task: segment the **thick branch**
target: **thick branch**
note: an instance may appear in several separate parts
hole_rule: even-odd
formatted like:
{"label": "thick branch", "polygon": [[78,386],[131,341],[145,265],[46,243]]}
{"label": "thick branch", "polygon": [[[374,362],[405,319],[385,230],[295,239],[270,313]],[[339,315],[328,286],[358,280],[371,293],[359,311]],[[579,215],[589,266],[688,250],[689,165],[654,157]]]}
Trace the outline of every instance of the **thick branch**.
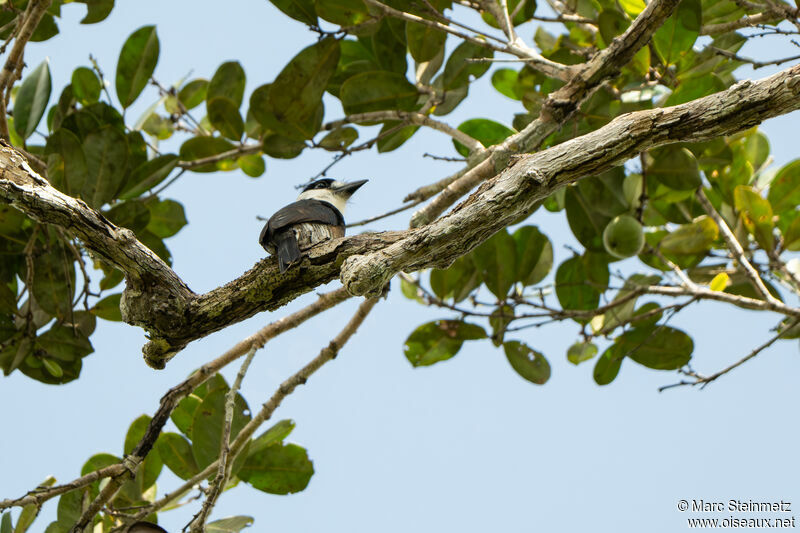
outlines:
{"label": "thick branch", "polygon": [[378,252],[348,258],[343,267],[341,277],[346,287],[354,294],[369,294],[385,284],[396,272],[416,270],[433,266],[444,267],[485,240],[501,228],[512,223],[557,189],[588,175],[595,175],[620,164],[648,148],[683,141],[699,141],[746,130],[768,118],[800,108],[800,66],[795,66],[758,82],[743,81],[722,92],[674,107],[636,112],[617,117],[603,128],[535,154],[520,157],[498,176],[486,183],[447,216],[419,229],[409,231],[406,237]]}

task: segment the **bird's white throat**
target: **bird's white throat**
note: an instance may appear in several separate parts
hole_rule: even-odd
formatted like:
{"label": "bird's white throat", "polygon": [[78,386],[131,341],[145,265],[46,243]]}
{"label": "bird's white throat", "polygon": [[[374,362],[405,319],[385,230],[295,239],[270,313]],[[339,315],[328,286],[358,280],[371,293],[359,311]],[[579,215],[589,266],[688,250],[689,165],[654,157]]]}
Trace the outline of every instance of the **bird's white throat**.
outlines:
{"label": "bird's white throat", "polygon": [[346,198],[330,189],[313,189],[303,192],[298,196],[298,200],[310,199],[314,199],[327,202],[334,206],[343,215],[344,215],[346,204]]}

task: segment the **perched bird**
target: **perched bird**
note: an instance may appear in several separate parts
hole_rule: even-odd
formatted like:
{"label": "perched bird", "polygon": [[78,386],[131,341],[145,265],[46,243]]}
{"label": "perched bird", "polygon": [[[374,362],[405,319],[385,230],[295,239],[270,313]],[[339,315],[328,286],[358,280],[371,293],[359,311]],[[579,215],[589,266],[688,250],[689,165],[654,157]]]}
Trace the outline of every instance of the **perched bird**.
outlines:
{"label": "perched bird", "polygon": [[155,524],[148,522],[143,521],[139,521],[131,525],[129,529],[128,528],[128,533],[167,533],[167,531]]}
{"label": "perched bird", "polygon": [[283,272],[300,261],[302,252],[321,242],[345,236],[345,224],[343,215],[347,201],[367,180],[362,180],[348,183],[327,179],[319,179],[306,186],[298,197],[297,201],[290,204],[277,211],[268,221],[261,232],[259,242],[270,254],[278,257],[280,272]]}

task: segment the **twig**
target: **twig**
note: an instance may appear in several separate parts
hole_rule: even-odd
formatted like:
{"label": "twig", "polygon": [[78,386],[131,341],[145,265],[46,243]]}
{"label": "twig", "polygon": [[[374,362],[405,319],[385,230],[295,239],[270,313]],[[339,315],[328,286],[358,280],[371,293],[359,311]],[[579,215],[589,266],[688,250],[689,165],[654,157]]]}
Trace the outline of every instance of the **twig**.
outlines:
{"label": "twig", "polygon": [[724,33],[746,27],[752,27],[765,22],[774,21],[778,14],[772,11],[767,11],[751,15],[745,15],[740,19],[728,22],[703,26],[700,31],[700,35],[714,35]]}
{"label": "twig", "polygon": [[771,303],[780,303],[769,291],[764,284],[760,276],[747,258],[741,245],[731,230],[710,202],[703,191],[702,186],[696,191],[696,196],[706,212],[716,223],[734,258],[739,262],[756,291],[766,300]]}
{"label": "twig", "polygon": [[800,59],[800,55],[764,62],[740,56],[727,50],[712,46],[708,47],[719,55],[723,56],[730,59],[744,63],[750,64],[754,70],[767,66],[774,65],[779,65],[783,63]]}
{"label": "twig", "polygon": [[259,152],[262,148],[262,144],[260,142],[252,145],[243,145],[231,150],[214,155],[190,161],[178,161],[177,166],[184,169],[190,169],[209,164],[240,156]]}
{"label": "twig", "polygon": [[44,14],[50,6],[51,0],[31,0],[27,7],[22,20],[22,24],[18,26],[18,30],[13,47],[12,47],[5,64],[0,74],[0,138],[9,140],[9,131],[6,115],[7,99],[6,94],[17,77],[17,73],[22,70],[24,50]]}

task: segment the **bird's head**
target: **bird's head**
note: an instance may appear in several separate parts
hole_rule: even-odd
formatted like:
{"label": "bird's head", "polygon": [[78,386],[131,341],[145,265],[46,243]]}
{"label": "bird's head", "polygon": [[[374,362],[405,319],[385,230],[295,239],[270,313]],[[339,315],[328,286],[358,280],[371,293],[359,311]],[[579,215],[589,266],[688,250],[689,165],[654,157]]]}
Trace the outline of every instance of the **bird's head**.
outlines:
{"label": "bird's head", "polygon": [[306,186],[298,197],[298,200],[311,199],[315,199],[327,202],[333,205],[342,213],[344,213],[346,203],[353,194],[358,189],[368,181],[362,180],[351,182],[345,182],[324,178],[312,182]]}

